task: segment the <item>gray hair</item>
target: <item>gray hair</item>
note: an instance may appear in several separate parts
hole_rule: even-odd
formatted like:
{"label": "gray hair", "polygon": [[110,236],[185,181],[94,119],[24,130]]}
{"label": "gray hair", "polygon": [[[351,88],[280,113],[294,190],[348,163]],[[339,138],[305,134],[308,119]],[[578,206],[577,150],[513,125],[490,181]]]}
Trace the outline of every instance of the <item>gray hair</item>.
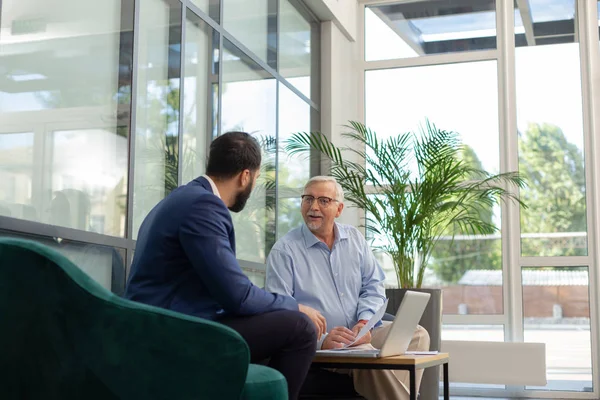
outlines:
{"label": "gray hair", "polygon": [[334,182],[336,190],[335,199],[340,203],[344,203],[344,191],[341,185],[337,181],[334,177],[330,176],[314,176],[308,180],[304,187],[304,190],[315,183],[322,182]]}

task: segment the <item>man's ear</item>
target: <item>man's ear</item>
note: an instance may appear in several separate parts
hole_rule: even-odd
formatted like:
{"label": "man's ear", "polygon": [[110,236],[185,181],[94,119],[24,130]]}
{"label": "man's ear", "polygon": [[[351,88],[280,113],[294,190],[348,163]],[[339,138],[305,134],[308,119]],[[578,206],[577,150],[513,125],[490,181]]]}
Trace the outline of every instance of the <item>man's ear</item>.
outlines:
{"label": "man's ear", "polygon": [[338,218],[341,214],[343,210],[344,206],[344,204],[343,203],[339,203],[338,206],[337,212],[335,218]]}
{"label": "man's ear", "polygon": [[246,187],[250,182],[252,177],[250,172],[247,168],[240,173],[239,179],[239,183],[241,187]]}

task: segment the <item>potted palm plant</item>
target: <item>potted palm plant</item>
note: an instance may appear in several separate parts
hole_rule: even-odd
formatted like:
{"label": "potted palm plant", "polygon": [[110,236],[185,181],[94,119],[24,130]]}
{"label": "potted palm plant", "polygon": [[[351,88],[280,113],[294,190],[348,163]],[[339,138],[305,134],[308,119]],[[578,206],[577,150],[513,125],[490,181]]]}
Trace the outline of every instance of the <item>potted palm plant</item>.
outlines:
{"label": "potted palm plant", "polygon": [[[365,211],[365,226],[375,249],[387,253],[393,262],[399,289],[388,289],[388,312],[395,313],[406,290],[428,291],[432,296],[421,323],[430,333],[432,350],[439,350],[441,325],[441,289],[422,289],[424,275],[434,247],[442,236],[454,238],[455,233],[488,234],[496,232],[497,226],[480,216],[502,201],[511,200],[522,204],[515,189],[524,185],[522,178],[515,172],[491,174],[462,159],[463,146],[457,133],[439,129],[427,120],[419,133],[405,133],[383,139],[360,122],[351,122],[343,136],[353,142],[352,146],[338,147],[320,132],[294,134],[287,142],[286,151],[291,154],[309,154],[311,147],[321,153],[331,164],[330,173],[341,185],[349,202]],[[437,380],[434,371],[431,379]],[[358,158],[363,162],[351,161]]]}

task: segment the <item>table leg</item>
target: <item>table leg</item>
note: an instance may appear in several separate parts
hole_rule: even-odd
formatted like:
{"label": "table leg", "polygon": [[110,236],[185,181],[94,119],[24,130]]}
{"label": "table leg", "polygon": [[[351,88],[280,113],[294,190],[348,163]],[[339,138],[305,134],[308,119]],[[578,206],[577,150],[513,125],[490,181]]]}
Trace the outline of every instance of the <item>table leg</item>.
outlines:
{"label": "table leg", "polygon": [[444,386],[444,400],[449,400],[449,373],[448,369],[449,367],[449,363],[447,362],[443,364]]}
{"label": "table leg", "polygon": [[409,376],[410,396],[410,400],[415,400],[417,399],[416,380],[416,370],[414,366],[411,366],[413,367],[409,369]]}

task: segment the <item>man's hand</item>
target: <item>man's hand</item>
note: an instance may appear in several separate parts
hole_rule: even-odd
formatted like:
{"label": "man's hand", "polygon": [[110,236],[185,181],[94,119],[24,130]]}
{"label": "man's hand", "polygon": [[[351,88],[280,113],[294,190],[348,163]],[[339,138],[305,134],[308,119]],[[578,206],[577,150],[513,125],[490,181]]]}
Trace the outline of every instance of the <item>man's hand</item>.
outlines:
{"label": "man's hand", "polygon": [[320,339],[323,334],[327,332],[327,328],[326,321],[325,317],[318,311],[308,306],[303,305],[299,303],[299,311],[305,314],[312,320],[316,327],[318,332],[318,339]]}
{"label": "man's hand", "polygon": [[[352,346],[352,347],[364,344],[368,344],[371,343],[372,338],[371,334],[371,330],[355,343]],[[352,328],[352,332],[355,337],[357,336],[360,331],[366,323],[366,322],[367,321],[361,320]]]}
{"label": "man's hand", "polygon": [[342,348],[345,344],[349,344],[356,338],[352,331],[345,327],[335,327],[329,333],[326,337],[322,344],[321,349],[329,349]]}

